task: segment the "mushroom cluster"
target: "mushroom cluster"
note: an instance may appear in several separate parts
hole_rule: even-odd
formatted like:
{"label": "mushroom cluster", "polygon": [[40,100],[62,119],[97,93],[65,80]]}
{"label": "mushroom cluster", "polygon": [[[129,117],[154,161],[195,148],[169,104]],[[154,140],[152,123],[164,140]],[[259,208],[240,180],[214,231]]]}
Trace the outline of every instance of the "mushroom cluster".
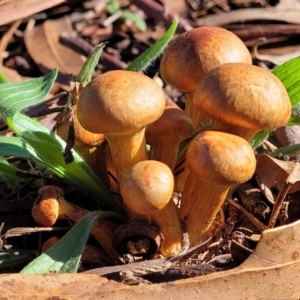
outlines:
{"label": "mushroom cluster", "polygon": [[[160,254],[166,257],[175,256],[181,249],[184,229],[188,233],[191,247],[209,238],[213,221],[225,200],[230,188],[247,181],[252,177],[256,164],[255,156],[249,142],[256,133],[264,129],[273,129],[286,124],[291,114],[291,105],[287,92],[281,82],[272,73],[252,65],[251,56],[243,42],[232,33],[224,29],[213,27],[200,27],[180,35],[169,44],[161,59],[160,72],[164,81],[186,94],[186,106],[185,110],[167,106],[163,90],[151,79],[145,75],[129,71],[111,71],[96,77],[84,87],[77,102],[75,123],[77,127],[104,139],[108,145],[118,189],[121,196],[126,221],[147,222],[159,229],[163,236],[163,243],[160,247]],[[186,169],[178,185],[174,172],[178,159],[179,145],[203,125],[211,122],[210,129],[195,135],[184,155]],[[172,197],[175,188],[179,187],[182,193],[182,198],[179,206]]]}

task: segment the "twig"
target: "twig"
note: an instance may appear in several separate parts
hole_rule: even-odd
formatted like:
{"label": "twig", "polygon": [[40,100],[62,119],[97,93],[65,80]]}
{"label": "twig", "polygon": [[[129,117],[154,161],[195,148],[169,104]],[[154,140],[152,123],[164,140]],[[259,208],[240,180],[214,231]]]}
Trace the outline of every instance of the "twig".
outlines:
{"label": "twig", "polygon": [[[89,55],[92,51],[94,49],[93,45],[92,45],[83,39],[78,36],[74,37],[67,33],[68,32],[63,32],[60,37],[60,42],[63,44],[84,55]],[[107,67],[109,69],[125,69],[127,65],[123,62],[119,60],[115,57],[105,52],[103,52],[100,59],[101,63]]]}
{"label": "twig", "polygon": [[[21,23],[22,21],[22,19],[15,21],[8,31],[6,32],[0,42],[0,53],[3,53],[6,49],[10,40],[17,29]],[[0,67],[3,63],[3,57],[1,54],[0,59]]]}
{"label": "twig", "polygon": [[[170,26],[175,16],[175,14],[171,12],[167,9],[157,2],[150,0],[131,0],[131,2],[141,9],[150,17],[154,19],[160,19],[166,26]],[[187,20],[179,16],[178,19],[178,27],[177,32],[180,33],[191,30],[194,27]]]}
{"label": "twig", "polygon": [[260,232],[262,232],[268,229],[268,227],[266,226],[261,222],[257,219],[245,209],[240,205],[236,203],[236,202],[229,198],[227,198],[226,201],[232,205],[237,208],[245,214],[253,224],[257,227]]}

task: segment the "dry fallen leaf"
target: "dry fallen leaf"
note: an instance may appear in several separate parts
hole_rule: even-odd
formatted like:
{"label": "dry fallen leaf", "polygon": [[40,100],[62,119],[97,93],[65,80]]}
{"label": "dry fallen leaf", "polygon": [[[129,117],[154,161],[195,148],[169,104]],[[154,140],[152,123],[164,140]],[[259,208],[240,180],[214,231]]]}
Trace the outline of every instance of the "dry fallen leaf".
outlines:
{"label": "dry fallen leaf", "polygon": [[[257,161],[257,165],[255,173],[258,184],[266,198],[272,203],[276,202],[275,201],[276,195],[271,191],[275,190],[279,192],[286,182],[291,173],[294,172],[294,168],[297,163],[296,161],[285,161],[277,159],[271,157],[266,154],[262,154]],[[290,188],[289,193],[294,193],[300,189],[300,182],[296,181]]]}
{"label": "dry fallen leaf", "polygon": [[64,2],[66,0],[0,0],[0,26],[22,18],[27,17],[33,14],[52,7]]}
{"label": "dry fallen leaf", "polygon": [[24,39],[28,52],[44,75],[57,66],[59,70],[58,81],[63,84],[68,85],[70,80],[70,75],[76,76],[82,67],[84,60],[82,56],[70,48],[61,44],[59,38],[62,32],[65,31],[69,34],[72,34],[72,29],[69,17],[65,17],[55,20],[47,20],[41,25],[34,27],[31,31],[25,32]]}
{"label": "dry fallen leaf", "polygon": [[117,299],[152,299],[156,297],[175,299],[220,299],[224,300],[261,299],[300,299],[299,279],[300,255],[300,221],[295,223],[263,232],[256,248],[247,260],[238,267],[227,271],[214,273],[203,276],[150,285],[138,285],[132,286],[118,283],[95,274],[10,274],[0,275],[0,293],[2,297],[12,299],[39,299],[60,298],[76,300],[104,298],[108,300]]}

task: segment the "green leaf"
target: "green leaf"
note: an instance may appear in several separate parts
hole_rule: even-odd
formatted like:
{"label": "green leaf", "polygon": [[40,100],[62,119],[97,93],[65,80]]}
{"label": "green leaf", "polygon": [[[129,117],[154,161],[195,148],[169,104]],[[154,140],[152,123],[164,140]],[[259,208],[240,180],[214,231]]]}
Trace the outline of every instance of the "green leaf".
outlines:
{"label": "green leaf", "polygon": [[[33,158],[47,167],[57,175],[67,180],[74,185],[85,194],[92,196],[103,208],[116,212],[120,212],[111,195],[99,179],[81,157],[81,156],[74,151],[74,162],[66,165],[62,154],[65,148],[65,142],[59,137],[36,121],[20,113],[16,113],[13,117],[7,119],[7,122],[11,129],[26,142],[24,145]],[[31,147],[26,147],[28,143]]]}
{"label": "green leaf", "polygon": [[13,156],[25,158],[29,159],[33,159],[35,157],[30,153],[34,152],[34,149],[28,144],[19,137],[8,137],[0,136],[0,146],[1,144],[0,151],[0,155],[5,156]]}
{"label": "green leaf", "polygon": [[300,102],[300,57],[296,57],[286,62],[272,71],[282,82],[286,89],[288,93],[293,107]]}
{"label": "green leaf", "polygon": [[5,75],[1,72],[0,73],[0,84],[7,83],[9,82]]}
{"label": "green leaf", "polygon": [[113,14],[117,11],[119,10],[120,6],[120,4],[118,0],[113,0],[108,2],[107,2],[106,6],[106,10],[111,14]]}
{"label": "green leaf", "polygon": [[141,32],[145,32],[147,28],[147,25],[145,21],[135,13],[132,11],[128,10],[124,10],[122,13],[121,18],[126,20],[127,19],[133,22],[136,26]]}
{"label": "green leaf", "polygon": [[24,109],[36,104],[40,102],[48,94],[52,87],[54,83],[57,76],[57,68],[45,76],[18,83],[5,83],[0,85],[0,112],[5,119]]}
{"label": "green leaf", "polygon": [[98,63],[102,53],[105,46],[105,43],[100,43],[102,44],[96,45],[91,54],[86,61],[82,67],[77,77],[76,76],[76,81],[80,82],[83,86],[87,85],[91,80],[93,74]]}
{"label": "green leaf", "polygon": [[252,140],[250,144],[251,144],[252,148],[255,149],[260,146],[263,142],[263,141],[267,139],[270,133],[270,131],[269,130],[266,130],[262,131],[257,134],[256,135]]}
{"label": "green leaf", "polygon": [[126,70],[134,71],[139,72],[146,70],[148,66],[150,66],[164,50],[167,46],[168,44],[171,40],[177,28],[178,23],[178,19],[174,19],[171,25],[168,29],[163,37],[157,41],[149,48],[142,54],[129,64]]}
{"label": "green leaf", "polygon": [[0,177],[2,177],[3,181],[11,188],[13,188],[17,186],[19,179],[18,181],[17,173],[20,172],[24,172],[19,169],[10,165],[7,161],[3,156],[0,156]]}
{"label": "green leaf", "polygon": [[289,121],[287,125],[289,126],[298,125],[300,124],[300,117],[298,116],[292,116]]}
{"label": "green leaf", "polygon": [[35,251],[31,250],[13,250],[15,251],[0,250],[0,269],[4,269],[12,267],[17,267],[24,264],[29,262],[30,260],[30,256]]}
{"label": "green leaf", "polygon": [[55,272],[64,273],[72,273],[77,272],[82,252],[86,244],[89,234],[94,222],[99,218],[107,218],[116,217],[116,214],[98,211],[90,213],[82,218],[61,240],[46,252],[33,261],[23,269],[20,273],[26,274]]}
{"label": "green leaf", "polygon": [[294,156],[300,154],[300,144],[293,144],[295,145],[290,145],[286,147],[282,148],[280,148],[268,154],[271,156],[277,158],[275,157],[290,156]]}

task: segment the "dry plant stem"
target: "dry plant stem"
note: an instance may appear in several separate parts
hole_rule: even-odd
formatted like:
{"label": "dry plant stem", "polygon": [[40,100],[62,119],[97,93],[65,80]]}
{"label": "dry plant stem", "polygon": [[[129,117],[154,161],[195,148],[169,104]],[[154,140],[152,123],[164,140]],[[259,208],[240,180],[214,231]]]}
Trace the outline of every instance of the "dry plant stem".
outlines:
{"label": "dry plant stem", "polygon": [[292,183],[290,182],[285,182],[280,190],[280,191],[275,201],[275,204],[272,211],[271,215],[269,219],[268,227],[269,229],[274,227],[277,219],[283,202],[287,194],[291,187]]}
{"label": "dry plant stem", "polygon": [[247,218],[255,225],[260,232],[262,232],[268,229],[268,227],[266,226],[261,222],[257,219],[250,213],[244,208],[240,205],[231,199],[229,198],[227,198],[226,201],[244,213]]}
{"label": "dry plant stem", "polygon": [[[86,215],[91,212],[86,210],[68,202],[64,199],[62,190],[54,186],[45,186],[39,190],[39,196],[34,205],[32,210],[32,214],[36,222],[44,226],[51,226],[55,223],[57,219],[68,219],[74,222],[78,222]],[[118,225],[111,221],[106,219],[99,219],[101,220],[96,220],[91,230],[91,233],[115,263],[118,259],[119,255],[118,254],[112,245],[113,234]]]}
{"label": "dry plant stem", "polygon": [[[132,0],[131,2],[141,9],[146,13],[146,15],[151,17],[155,19],[159,18],[166,26],[170,25],[175,16],[172,12],[168,11],[159,3],[155,1],[151,0]],[[180,32],[184,32],[192,29],[191,25],[186,19],[182,18],[179,15],[178,20],[179,22],[177,31]]]}

